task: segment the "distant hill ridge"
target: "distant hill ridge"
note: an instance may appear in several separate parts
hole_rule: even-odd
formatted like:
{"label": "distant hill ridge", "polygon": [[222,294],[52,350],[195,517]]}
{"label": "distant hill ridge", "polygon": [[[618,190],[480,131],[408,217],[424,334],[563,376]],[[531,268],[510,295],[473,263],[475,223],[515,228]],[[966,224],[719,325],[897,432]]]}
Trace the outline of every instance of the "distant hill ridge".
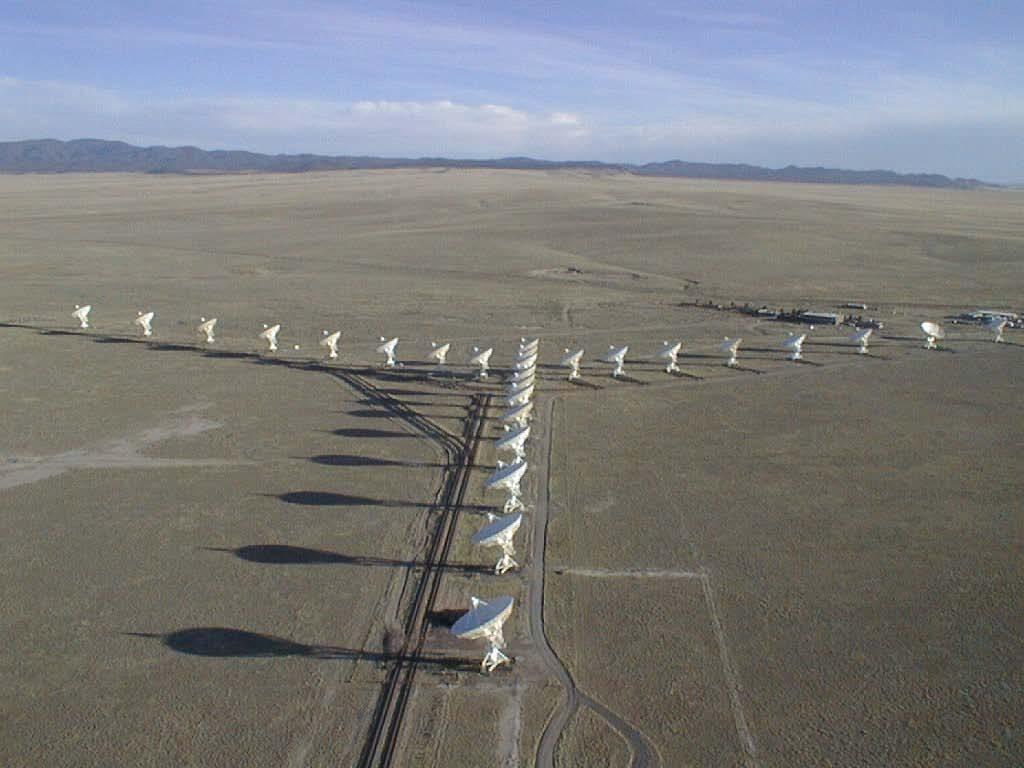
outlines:
{"label": "distant hill ridge", "polygon": [[119,141],[84,139],[69,141],[43,139],[0,143],[0,173],[136,172],[151,173],[206,173],[273,172],[288,173],[335,170],[413,168],[480,168],[546,170],[569,169],[629,173],[643,176],[870,185],[898,185],[922,187],[970,189],[989,185],[975,179],[950,178],[939,174],[902,174],[886,170],[861,171],[813,167],[790,166],[774,169],[744,164],[695,163],[676,160],[638,165],[583,161],[548,161],[522,157],[476,160],[441,158],[388,158],[369,156],[329,156],[309,154],[269,155],[244,151],[204,150],[194,147],[138,147]]}

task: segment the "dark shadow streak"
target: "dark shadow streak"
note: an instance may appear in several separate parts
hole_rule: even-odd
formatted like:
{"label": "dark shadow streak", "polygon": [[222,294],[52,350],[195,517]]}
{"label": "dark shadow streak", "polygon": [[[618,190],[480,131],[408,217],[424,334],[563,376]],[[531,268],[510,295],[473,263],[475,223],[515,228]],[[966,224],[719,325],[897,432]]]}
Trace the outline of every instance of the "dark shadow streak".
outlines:
{"label": "dark shadow streak", "polygon": [[601,390],[605,388],[600,385],[579,379],[575,379],[570,382],[573,386],[594,390]]}
{"label": "dark shadow streak", "polygon": [[341,437],[366,438],[408,438],[414,436],[408,433],[383,430],[362,428],[339,428],[341,429],[332,430],[331,433]]}
{"label": "dark shadow streak", "polygon": [[444,668],[474,670],[478,668],[478,661],[458,657],[422,655],[416,657],[373,651],[363,651],[335,646],[309,645],[279,637],[236,629],[220,627],[193,627],[165,634],[132,632],[122,633],[127,636],[160,640],[168,648],[178,653],[213,658],[254,658],[301,657],[319,660],[347,660],[385,663],[394,661],[415,660],[417,664],[432,665]]}
{"label": "dark shadow streak", "polygon": [[[380,499],[323,491],[304,490],[275,494],[259,494],[266,497],[278,499],[286,503],[304,506],[372,506],[401,509],[418,508],[430,509],[435,507],[434,503]],[[463,504],[459,509],[467,511],[486,511],[494,509],[494,505]]]}
{"label": "dark shadow streak", "polygon": [[407,502],[350,495],[325,491],[303,490],[276,494],[261,494],[271,498],[276,498],[286,503],[305,506],[373,506],[393,508],[427,508],[434,505],[420,502]]}
{"label": "dark shadow streak", "polygon": [[405,467],[434,467],[440,465],[423,462],[414,462],[347,454],[325,454],[308,457],[308,461],[327,466],[343,466],[356,467],[363,466],[367,467],[380,466]]}
{"label": "dark shadow streak", "polygon": [[[354,565],[372,567],[393,567],[413,568],[422,567],[426,564],[421,561],[358,555],[347,555],[330,551],[278,544],[248,545],[236,548],[204,547],[205,551],[218,551],[232,554],[238,558],[249,562],[276,565],[309,565],[332,564]],[[438,567],[451,571],[470,574],[477,573],[483,574],[492,572],[493,568],[484,565],[447,562]]]}

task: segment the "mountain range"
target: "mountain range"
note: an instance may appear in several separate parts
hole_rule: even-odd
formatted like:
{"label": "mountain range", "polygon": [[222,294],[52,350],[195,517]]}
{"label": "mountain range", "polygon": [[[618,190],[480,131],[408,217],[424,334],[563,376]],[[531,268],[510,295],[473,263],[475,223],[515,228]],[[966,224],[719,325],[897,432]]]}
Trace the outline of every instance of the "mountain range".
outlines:
{"label": "mountain range", "polygon": [[951,178],[943,175],[921,173],[903,174],[887,170],[850,170],[830,168],[789,166],[775,169],[751,165],[690,162],[675,160],[642,164],[607,163],[596,161],[550,161],[521,157],[475,160],[434,157],[412,158],[390,158],[370,156],[332,156],[309,154],[263,154],[244,151],[205,150],[194,147],[139,147],[124,142],[89,139],[66,141],[43,139],[0,143],[0,173],[134,172],[139,173],[227,173],[260,172],[288,173],[336,170],[411,168],[473,168],[547,170],[563,169],[635,174],[643,176],[868,185],[899,185],[921,187],[970,189],[989,185],[975,179]]}

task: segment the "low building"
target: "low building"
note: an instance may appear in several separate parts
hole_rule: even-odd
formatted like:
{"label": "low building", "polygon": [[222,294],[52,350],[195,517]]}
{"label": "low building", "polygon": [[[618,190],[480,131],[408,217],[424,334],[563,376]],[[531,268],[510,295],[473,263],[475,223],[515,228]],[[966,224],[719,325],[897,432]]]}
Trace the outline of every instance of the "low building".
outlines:
{"label": "low building", "polygon": [[845,316],[837,313],[810,311],[805,311],[798,314],[798,319],[802,322],[810,324],[823,325],[839,325],[845,320]]}

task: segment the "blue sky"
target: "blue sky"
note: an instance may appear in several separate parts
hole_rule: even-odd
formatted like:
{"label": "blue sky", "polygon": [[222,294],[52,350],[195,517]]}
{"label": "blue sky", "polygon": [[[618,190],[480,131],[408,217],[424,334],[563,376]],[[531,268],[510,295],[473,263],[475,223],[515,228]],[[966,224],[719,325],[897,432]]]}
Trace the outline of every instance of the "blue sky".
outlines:
{"label": "blue sky", "polygon": [[133,142],[283,152],[471,157],[526,155],[554,159],[593,159],[638,162],[671,159],[930,171],[997,181],[1024,182],[1024,2],[868,0],[830,3],[804,1],[703,3],[636,0],[629,2],[374,2],[282,1],[141,3],[117,0],[0,2],[0,139],[97,137]]}

